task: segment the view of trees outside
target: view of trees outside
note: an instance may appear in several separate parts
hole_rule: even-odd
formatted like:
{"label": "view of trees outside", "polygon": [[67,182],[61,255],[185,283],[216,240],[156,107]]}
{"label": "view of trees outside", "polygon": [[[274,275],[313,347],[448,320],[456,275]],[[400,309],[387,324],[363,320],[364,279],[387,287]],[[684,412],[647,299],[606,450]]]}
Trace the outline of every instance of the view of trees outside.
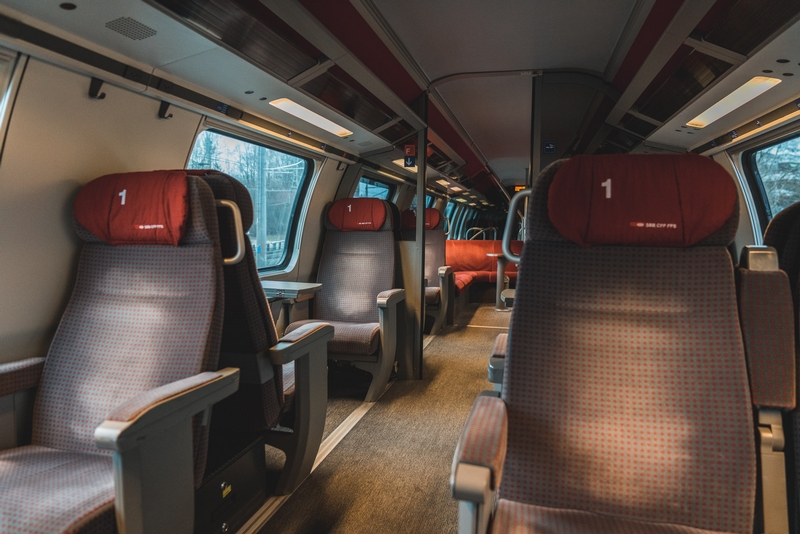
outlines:
{"label": "view of trees outside", "polygon": [[754,154],[754,161],[762,182],[768,200],[770,215],[774,216],[783,209],[800,200],[800,138],[795,138],[759,151]]}
{"label": "view of trees outside", "polygon": [[307,161],[302,158],[206,130],[199,135],[190,158],[188,169],[216,169],[234,177],[247,187],[253,200],[254,220],[248,233],[258,268],[277,266],[284,260],[291,221],[302,184],[307,172]]}

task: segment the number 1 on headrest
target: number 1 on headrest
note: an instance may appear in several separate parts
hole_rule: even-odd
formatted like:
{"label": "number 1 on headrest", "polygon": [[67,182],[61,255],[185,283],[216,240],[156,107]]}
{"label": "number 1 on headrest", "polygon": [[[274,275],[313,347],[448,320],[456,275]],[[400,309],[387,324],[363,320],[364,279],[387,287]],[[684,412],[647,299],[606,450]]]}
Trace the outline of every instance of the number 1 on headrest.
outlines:
{"label": "number 1 on headrest", "polygon": [[600,184],[602,187],[606,188],[605,196],[606,200],[611,198],[611,180],[610,178]]}
{"label": "number 1 on headrest", "polygon": [[125,205],[126,201],[126,189],[124,189],[118,194],[121,198],[121,205]]}

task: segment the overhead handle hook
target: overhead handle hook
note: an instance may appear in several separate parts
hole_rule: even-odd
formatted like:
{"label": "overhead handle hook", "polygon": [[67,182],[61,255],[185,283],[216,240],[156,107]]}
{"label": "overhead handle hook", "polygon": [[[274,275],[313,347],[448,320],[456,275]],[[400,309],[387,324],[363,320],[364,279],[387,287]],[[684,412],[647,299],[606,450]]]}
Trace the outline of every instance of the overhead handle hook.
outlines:
{"label": "overhead handle hook", "polygon": [[89,97],[96,100],[103,100],[106,96],[106,92],[100,92],[101,87],[105,83],[100,79],[92,76],[89,91]]}
{"label": "overhead handle hook", "polygon": [[171,104],[162,100],[158,113],[159,118],[167,120],[172,118],[174,114],[170,113],[168,114],[167,112]]}

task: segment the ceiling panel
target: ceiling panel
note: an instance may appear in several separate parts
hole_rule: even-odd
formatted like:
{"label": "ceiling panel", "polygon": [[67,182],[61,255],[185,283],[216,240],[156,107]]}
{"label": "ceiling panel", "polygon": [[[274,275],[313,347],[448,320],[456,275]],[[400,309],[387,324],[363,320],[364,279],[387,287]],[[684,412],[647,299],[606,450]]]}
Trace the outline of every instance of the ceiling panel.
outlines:
{"label": "ceiling panel", "polygon": [[532,78],[528,76],[507,76],[474,78],[453,81],[440,87],[439,91],[470,136],[487,159],[500,180],[524,180],[530,156],[530,126]]}
{"label": "ceiling panel", "polygon": [[636,0],[536,0],[504,0],[500,2],[488,2],[484,0],[372,0],[408,50],[431,80],[453,73],[498,70],[562,68],[591,70],[601,72],[605,69]]}

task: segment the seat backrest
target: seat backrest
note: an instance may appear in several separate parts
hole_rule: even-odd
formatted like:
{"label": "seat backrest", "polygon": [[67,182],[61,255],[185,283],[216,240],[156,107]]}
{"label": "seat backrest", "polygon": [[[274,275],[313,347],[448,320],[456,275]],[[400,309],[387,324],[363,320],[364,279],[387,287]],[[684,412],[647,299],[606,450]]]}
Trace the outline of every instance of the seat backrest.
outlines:
{"label": "seat backrest", "polygon": [[394,231],[396,224],[389,203],[375,198],[346,198],[334,202],[327,207],[323,215],[324,223],[327,229],[320,260],[317,281],[323,285],[315,300],[316,318],[334,321],[361,323],[379,322],[376,297],[382,291],[393,289],[395,269]]}
{"label": "seat backrest", "polygon": [[534,185],[529,212],[529,236],[524,248],[508,342],[503,391],[509,418],[508,451],[500,491],[502,498],[551,507],[583,510],[642,521],[675,523],[715,531],[745,533],[752,530],[755,493],[755,453],[750,395],[738,315],[733,267],[727,248],[738,224],[738,197],[732,178],[712,160],[699,156],[625,156],[580,156],[547,166]]}
{"label": "seat backrest", "polygon": [[773,217],[764,233],[764,245],[773,247],[778,251],[779,267],[787,274],[792,290],[792,294],[795,310],[800,304],[800,297],[798,290],[800,275],[800,201],[786,208]]}
{"label": "seat backrest", "polygon": [[[142,392],[206,371],[216,370],[223,310],[222,264],[213,194],[200,178],[188,176],[184,170],[107,175],[87,184],[77,196],[74,207],[76,232],[83,240],[75,286],[47,356],[34,409],[33,443],[54,448],[100,453],[93,440],[94,430],[118,404]],[[205,466],[205,430],[196,430],[196,476]]]}
{"label": "seat backrest", "polygon": [[[445,257],[445,249],[446,237],[444,233],[444,219],[439,210],[432,208],[425,208],[425,263],[424,276],[427,280],[429,286],[438,286],[438,268],[447,265]],[[402,236],[404,240],[416,240],[416,211],[408,209],[401,214]]]}
{"label": "seat backrest", "polygon": [[[189,171],[198,173],[211,188],[216,199],[234,201],[240,209],[245,235],[245,255],[243,260],[235,264],[223,266],[225,286],[225,309],[220,352],[255,355],[277,344],[278,337],[271,311],[261,286],[251,243],[247,233],[254,220],[253,203],[249,192],[245,186],[232,177],[217,171]],[[278,423],[285,400],[283,389],[283,373],[280,366],[276,366],[274,378],[261,385],[241,384],[238,392],[215,408],[215,412],[220,413],[225,422],[240,428],[242,423],[250,430],[274,427]],[[218,211],[221,247],[224,257],[233,257],[236,252],[236,232],[233,217],[229,209]]]}

